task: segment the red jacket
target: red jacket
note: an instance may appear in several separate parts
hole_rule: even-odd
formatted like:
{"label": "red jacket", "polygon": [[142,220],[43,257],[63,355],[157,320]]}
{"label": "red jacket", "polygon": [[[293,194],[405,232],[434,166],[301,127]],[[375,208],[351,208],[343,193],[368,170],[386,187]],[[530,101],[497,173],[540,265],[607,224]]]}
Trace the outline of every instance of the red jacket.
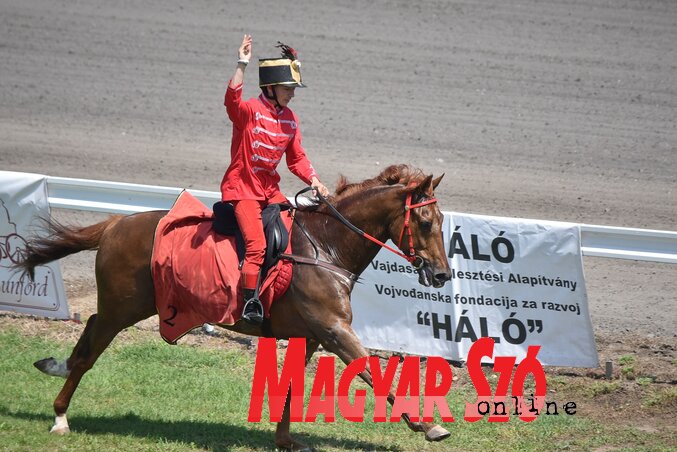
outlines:
{"label": "red jacket", "polygon": [[280,193],[279,185],[280,177],[276,168],[285,153],[286,162],[290,171],[306,183],[310,185],[311,178],[317,175],[306,155],[301,143],[301,136],[296,115],[290,109],[285,107],[278,113],[276,109],[262,94],[257,98],[253,98],[246,101],[242,101],[242,84],[232,89],[229,84],[225,97],[225,104],[228,115],[233,124],[233,130],[231,146],[231,161],[221,183],[222,200],[227,201],[248,199],[267,200]]}

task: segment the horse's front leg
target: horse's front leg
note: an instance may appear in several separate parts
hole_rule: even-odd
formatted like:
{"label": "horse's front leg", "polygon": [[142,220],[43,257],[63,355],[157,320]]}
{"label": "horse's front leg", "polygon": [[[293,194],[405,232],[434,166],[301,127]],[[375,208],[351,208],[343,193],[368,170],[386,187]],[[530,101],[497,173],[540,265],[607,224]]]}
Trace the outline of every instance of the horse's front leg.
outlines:
{"label": "horse's front leg", "polygon": [[[283,412],[281,421],[277,425],[275,437],[275,443],[278,448],[296,451],[310,451],[311,449],[305,444],[295,441],[290,434],[290,394],[288,393]],[[307,365],[313,354],[319,346],[319,342],[311,339],[307,339],[306,349],[305,364]]]}
{"label": "horse's front leg", "polygon": [[[349,324],[344,323],[331,329],[322,344],[325,348],[338,356],[346,365],[359,358],[369,356],[367,351],[362,345],[354,331]],[[440,441],[450,436],[450,432],[438,425],[424,422],[413,422],[406,413],[402,417],[410,429],[415,432],[425,432],[426,441]],[[367,369],[359,375],[369,386],[373,388],[373,383],[370,371]],[[395,400],[395,395],[390,390],[387,400],[392,406]]]}

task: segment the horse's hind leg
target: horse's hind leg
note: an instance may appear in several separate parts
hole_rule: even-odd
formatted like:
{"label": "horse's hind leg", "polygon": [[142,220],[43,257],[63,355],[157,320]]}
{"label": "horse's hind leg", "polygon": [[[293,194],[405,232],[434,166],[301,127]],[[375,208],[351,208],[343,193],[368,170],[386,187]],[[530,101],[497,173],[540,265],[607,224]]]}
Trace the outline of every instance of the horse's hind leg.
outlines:
{"label": "horse's hind leg", "polygon": [[154,288],[149,265],[152,253],[153,234],[159,220],[165,213],[160,211],[146,214],[130,215],[108,223],[101,223],[106,229],[102,232],[82,237],[82,231],[69,232],[76,242],[85,242],[85,246],[79,249],[91,249],[98,245],[95,270],[97,285],[97,314],[91,316],[79,340],[65,365],[51,358],[36,363],[36,367],[48,374],[66,377],[66,382],[54,402],[56,421],[52,429],[54,433],[68,433],[69,429],[66,414],[72,397],[83,375],[89,370],[119,332],[156,313],[154,298]]}
{"label": "horse's hind leg", "polygon": [[51,430],[52,433],[63,434],[70,433],[66,415],[71,399],[82,377],[94,364],[113,339],[121,330],[130,325],[117,325],[113,323],[102,322],[97,314],[91,315],[84,330],[65,366],[52,358],[36,362],[35,366],[47,374],[67,377],[66,381],[54,402],[54,408],[56,416],[55,423]]}

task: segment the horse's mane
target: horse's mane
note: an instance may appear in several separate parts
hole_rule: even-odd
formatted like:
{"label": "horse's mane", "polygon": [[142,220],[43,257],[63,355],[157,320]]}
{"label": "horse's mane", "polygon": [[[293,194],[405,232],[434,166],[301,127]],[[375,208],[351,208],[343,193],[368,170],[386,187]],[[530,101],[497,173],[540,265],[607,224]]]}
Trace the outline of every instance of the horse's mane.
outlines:
{"label": "horse's mane", "polygon": [[356,193],[375,186],[401,184],[406,185],[412,182],[421,180],[425,178],[425,174],[421,170],[405,164],[391,165],[386,168],[376,177],[357,183],[348,183],[346,177],[341,175],[338,182],[334,196],[334,200],[338,201]]}

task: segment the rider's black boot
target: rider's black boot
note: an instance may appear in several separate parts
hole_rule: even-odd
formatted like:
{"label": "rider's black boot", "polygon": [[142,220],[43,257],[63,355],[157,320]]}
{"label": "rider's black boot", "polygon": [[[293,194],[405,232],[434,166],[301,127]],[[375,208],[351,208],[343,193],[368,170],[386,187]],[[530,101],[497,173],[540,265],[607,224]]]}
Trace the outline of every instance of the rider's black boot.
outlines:
{"label": "rider's black boot", "polygon": [[263,322],[263,307],[259,299],[255,297],[255,289],[243,289],[243,292],[245,304],[243,311],[242,317],[247,323],[258,326]]}

